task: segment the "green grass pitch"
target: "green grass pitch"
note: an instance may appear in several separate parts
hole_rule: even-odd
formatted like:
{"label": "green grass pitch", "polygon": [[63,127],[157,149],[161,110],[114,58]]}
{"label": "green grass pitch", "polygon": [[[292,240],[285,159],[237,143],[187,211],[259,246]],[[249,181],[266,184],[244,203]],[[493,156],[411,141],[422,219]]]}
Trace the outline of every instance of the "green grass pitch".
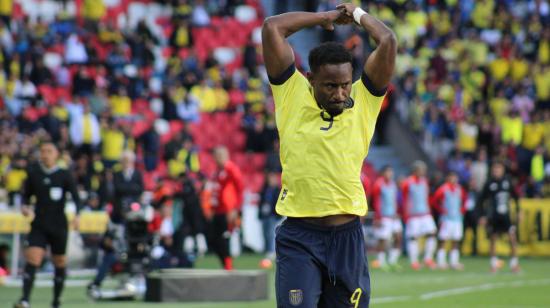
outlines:
{"label": "green grass pitch", "polygon": [[[474,307],[550,307],[550,260],[539,258],[521,258],[522,273],[512,274],[506,267],[495,275],[488,272],[488,259],[484,257],[478,258],[462,258],[466,267],[463,272],[422,270],[416,273],[406,267],[406,259],[401,259],[404,270],[400,272],[383,272],[379,270],[371,270],[372,288],[371,307]],[[149,307],[170,308],[174,307],[187,308],[216,308],[220,307],[235,308],[248,307],[252,308],[275,307],[273,283],[272,282],[269,301],[249,302],[201,303],[181,304],[183,303],[163,304],[139,302],[94,302],[86,298],[84,287],[66,287],[63,298],[64,307],[71,308],[93,307],[100,308],[130,308]],[[51,288],[35,287],[31,303],[33,308],[49,307],[51,299]],[[2,286],[0,290],[0,307],[10,307],[20,294],[19,288]],[[244,255],[235,261],[236,269],[256,269],[261,257],[256,255]],[[212,256],[208,256],[198,262],[197,267],[204,268],[218,268],[217,260]]]}

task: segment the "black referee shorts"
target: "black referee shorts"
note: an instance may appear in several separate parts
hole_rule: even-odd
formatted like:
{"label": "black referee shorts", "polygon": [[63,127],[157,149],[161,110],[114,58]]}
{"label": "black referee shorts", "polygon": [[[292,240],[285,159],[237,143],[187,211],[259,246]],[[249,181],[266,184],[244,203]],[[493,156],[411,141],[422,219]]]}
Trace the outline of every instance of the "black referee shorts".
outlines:
{"label": "black referee shorts", "polygon": [[57,255],[65,255],[66,251],[67,242],[68,236],[68,230],[67,226],[54,229],[48,228],[38,225],[33,225],[29,234],[28,235],[26,243],[26,247],[39,247],[45,249],[49,246],[52,254]]}
{"label": "black referee shorts", "polygon": [[512,225],[510,217],[507,215],[496,215],[490,219],[489,222],[489,233],[492,234],[496,234],[498,235],[510,232]]}

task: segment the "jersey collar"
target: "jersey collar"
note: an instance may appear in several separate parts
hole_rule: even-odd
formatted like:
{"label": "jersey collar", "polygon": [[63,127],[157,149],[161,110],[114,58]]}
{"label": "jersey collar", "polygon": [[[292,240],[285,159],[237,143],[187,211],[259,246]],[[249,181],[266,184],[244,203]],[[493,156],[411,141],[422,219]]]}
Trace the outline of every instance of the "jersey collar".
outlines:
{"label": "jersey collar", "polygon": [[58,164],[51,168],[47,168],[46,166],[41,163],[39,163],[40,166],[43,172],[49,175],[55,173],[59,168]]}

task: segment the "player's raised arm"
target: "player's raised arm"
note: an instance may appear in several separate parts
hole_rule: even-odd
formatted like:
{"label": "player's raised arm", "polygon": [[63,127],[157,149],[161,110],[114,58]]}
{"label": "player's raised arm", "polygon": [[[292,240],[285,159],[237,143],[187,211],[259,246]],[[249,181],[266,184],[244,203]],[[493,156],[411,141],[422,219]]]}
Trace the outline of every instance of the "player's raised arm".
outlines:
{"label": "player's raised arm", "polygon": [[264,60],[268,76],[273,80],[281,79],[282,75],[295,61],[292,49],[286,38],[298,31],[304,28],[319,25],[326,29],[331,30],[335,29],[333,24],[345,24],[351,22],[351,18],[336,9],[332,11],[315,13],[305,12],[293,12],[277,15],[267,18],[264,22],[262,29],[262,41]]}
{"label": "player's raised arm", "polygon": [[394,70],[397,51],[397,41],[394,32],[390,29],[382,22],[353,4],[348,3],[337,5],[337,8],[341,10],[348,16],[354,18],[355,22],[361,25],[369,34],[373,38],[377,45],[374,51],[371,52],[367,59],[364,67],[364,71],[372,85],[372,90],[381,90],[386,88],[390,81]]}

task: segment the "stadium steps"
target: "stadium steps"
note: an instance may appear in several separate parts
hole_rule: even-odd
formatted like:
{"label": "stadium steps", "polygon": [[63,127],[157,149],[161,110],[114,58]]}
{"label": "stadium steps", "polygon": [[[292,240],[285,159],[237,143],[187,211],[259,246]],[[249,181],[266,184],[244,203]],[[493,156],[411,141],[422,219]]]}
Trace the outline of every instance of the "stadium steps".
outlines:
{"label": "stadium steps", "polygon": [[368,156],[367,160],[378,172],[384,165],[390,165],[394,170],[396,176],[402,175],[406,175],[409,171],[409,167],[402,161],[396,151],[392,146],[388,145],[374,145],[370,147]]}

